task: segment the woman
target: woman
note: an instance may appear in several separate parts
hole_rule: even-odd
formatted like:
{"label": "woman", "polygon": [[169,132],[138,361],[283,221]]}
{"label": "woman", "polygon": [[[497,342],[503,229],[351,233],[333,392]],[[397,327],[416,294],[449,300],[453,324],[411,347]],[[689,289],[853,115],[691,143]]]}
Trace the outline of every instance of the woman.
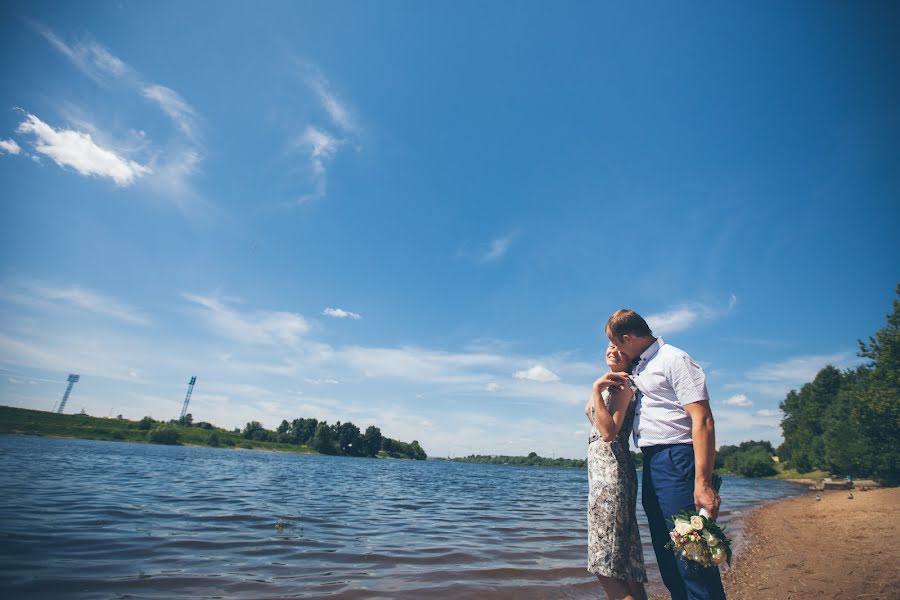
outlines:
{"label": "woman", "polygon": [[587,461],[589,484],[588,515],[588,571],[596,574],[610,599],[643,600],[647,598],[643,583],[647,581],[636,517],[637,481],[636,470],[629,449],[628,438],[632,428],[636,402],[635,393],[626,374],[629,369],[630,359],[610,344],[606,352],[606,361],[611,371],[594,382],[592,396],[584,410],[592,425]]}

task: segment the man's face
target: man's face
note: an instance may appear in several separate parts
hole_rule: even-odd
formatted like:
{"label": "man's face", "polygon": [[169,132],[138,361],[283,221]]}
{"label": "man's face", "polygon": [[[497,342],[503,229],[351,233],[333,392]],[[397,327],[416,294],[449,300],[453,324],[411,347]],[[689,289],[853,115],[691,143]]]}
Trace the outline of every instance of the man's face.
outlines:
{"label": "man's face", "polygon": [[607,327],[606,333],[611,345],[622,353],[630,357],[638,356],[641,352],[637,352],[639,343],[634,336],[626,334],[621,337],[615,337]]}

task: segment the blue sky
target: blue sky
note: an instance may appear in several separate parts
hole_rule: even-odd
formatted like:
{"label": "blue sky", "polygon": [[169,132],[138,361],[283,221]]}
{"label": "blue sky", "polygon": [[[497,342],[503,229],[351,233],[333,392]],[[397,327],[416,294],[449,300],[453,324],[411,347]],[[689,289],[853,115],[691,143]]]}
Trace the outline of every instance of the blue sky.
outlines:
{"label": "blue sky", "polygon": [[50,410],[62,394],[68,372],[81,374],[67,409],[102,416],[177,418],[190,376],[198,376],[190,413],[229,428],[260,419],[267,427],[301,416],[379,425],[387,436],[419,441],[432,456],[482,453],[584,456],[587,425],[582,413],[592,380],[605,371],[603,323],[622,305],[639,310],[667,340],[689,351],[706,368],[720,444],[758,438],[780,441],[778,401],[826,365],[856,365],[856,342],[882,325],[900,276],[896,230],[900,213],[900,92],[897,6],[822,2],[619,6],[611,3],[380,2],[154,3],[118,1],[90,3],[5,2],[1,10],[0,175],[4,189],[0,220],[0,395],[4,404]]}

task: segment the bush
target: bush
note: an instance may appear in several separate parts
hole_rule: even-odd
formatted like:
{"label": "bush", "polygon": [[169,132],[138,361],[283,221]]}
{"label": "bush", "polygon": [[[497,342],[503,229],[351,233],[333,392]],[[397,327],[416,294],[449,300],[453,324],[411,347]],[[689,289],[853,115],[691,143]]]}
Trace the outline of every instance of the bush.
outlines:
{"label": "bush", "polygon": [[179,443],[180,435],[178,431],[173,427],[166,425],[160,425],[148,432],[148,440],[152,443],[168,445],[176,445]]}
{"label": "bush", "polygon": [[234,447],[235,446],[235,442],[234,440],[230,438],[226,438],[224,442],[225,445],[230,447]]}
{"label": "bush", "polygon": [[741,452],[731,455],[726,460],[726,468],[731,471],[746,477],[762,477],[774,475],[776,472],[772,458],[769,454],[763,451],[753,451],[751,452]]}
{"label": "bush", "polygon": [[210,446],[217,447],[220,445],[220,441],[219,436],[217,432],[213,431],[208,435],[207,442]]}
{"label": "bush", "polygon": [[146,417],[142,418],[137,427],[142,430],[150,430],[154,423],[153,419],[148,416],[144,416]]}
{"label": "bush", "polygon": [[120,431],[116,431],[112,433],[112,438],[116,440],[124,440],[125,438],[124,434]]}

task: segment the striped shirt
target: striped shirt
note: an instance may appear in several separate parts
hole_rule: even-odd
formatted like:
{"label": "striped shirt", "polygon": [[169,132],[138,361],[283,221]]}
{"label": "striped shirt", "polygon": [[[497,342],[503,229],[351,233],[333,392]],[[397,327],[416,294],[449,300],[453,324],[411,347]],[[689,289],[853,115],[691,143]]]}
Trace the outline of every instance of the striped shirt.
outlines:
{"label": "striped shirt", "polygon": [[684,409],[685,405],[700,401],[708,401],[709,397],[702,368],[684,351],[668,344],[660,337],[639,357],[639,361],[633,370],[632,377],[642,396],[636,410],[633,428],[633,438],[636,446],[643,447],[666,444],[692,443],[691,429],[693,421]]}

